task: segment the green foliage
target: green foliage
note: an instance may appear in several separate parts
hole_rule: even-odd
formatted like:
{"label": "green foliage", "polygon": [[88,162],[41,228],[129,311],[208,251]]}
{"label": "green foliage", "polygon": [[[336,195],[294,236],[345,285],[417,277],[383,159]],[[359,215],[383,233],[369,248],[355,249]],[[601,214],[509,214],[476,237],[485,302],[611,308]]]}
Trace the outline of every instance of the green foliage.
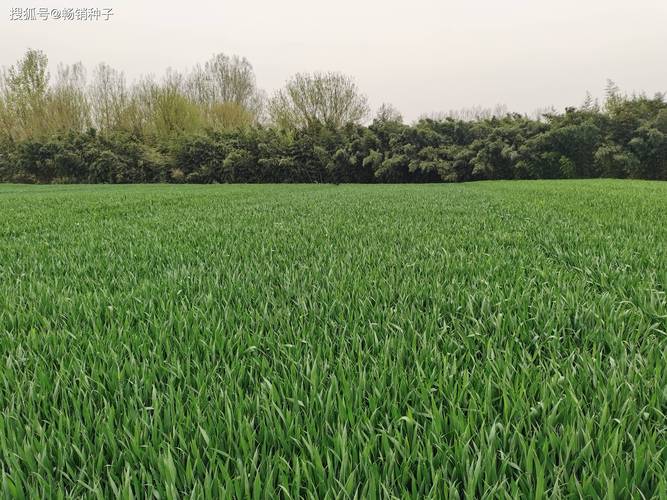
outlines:
{"label": "green foliage", "polygon": [[190,182],[220,182],[222,179],[222,167],[226,156],[231,148],[226,148],[220,141],[216,141],[214,137],[203,135],[187,137],[180,140],[176,147],[175,154],[175,165],[184,177],[182,180]]}
{"label": "green foliage", "polygon": [[268,111],[273,122],[281,128],[291,130],[305,129],[315,127],[340,128],[349,123],[358,123],[367,115],[369,110],[366,97],[360,93],[354,81],[345,75],[338,73],[297,74],[288,81],[283,89],[278,90],[269,102]]}
{"label": "green foliage", "polygon": [[[197,132],[198,113],[188,114],[191,105],[179,98],[174,101],[163,95],[152,113],[153,132],[134,134],[98,134],[96,141],[105,141],[107,148],[88,148],[88,131],[15,142],[3,141],[16,149],[14,164],[0,170],[3,179],[51,182],[67,179],[71,182],[131,182],[135,178],[147,182],[166,179],[176,182],[333,182],[337,183],[372,182],[459,182],[472,180],[609,177],[655,179],[667,179],[667,102],[662,109],[643,117],[645,102],[638,100],[631,134],[621,133],[612,116],[590,111],[569,109],[564,115],[551,115],[547,123],[537,122],[515,114],[471,123],[449,119],[441,121],[427,119],[410,126],[392,120],[376,120],[368,127],[350,124],[339,128],[317,126],[288,132],[260,126]],[[135,158],[143,153],[128,152],[123,145],[127,137],[148,151],[160,151],[163,158],[148,169],[164,167],[160,173],[129,175],[112,172],[130,170],[145,160],[123,160],[123,154]],[[66,136],[68,154],[87,159],[90,164],[63,169],[55,165],[62,163],[57,145],[63,141]],[[633,107],[617,103],[625,109],[625,120]],[[625,143],[617,141],[619,137],[631,138]]]}
{"label": "green foliage", "polygon": [[411,125],[405,124],[398,110],[383,104],[369,126],[359,124],[368,111],[367,101],[351,78],[337,73],[298,74],[269,101],[268,112],[273,122],[264,124],[264,95],[256,86],[252,65],[245,59],[219,54],[187,73],[169,71],[160,82],[148,77],[127,87],[123,74],[103,64],[95,70],[92,83],[88,86],[81,64],[59,67],[53,86],[50,82],[45,54],[29,50],[26,56],[0,76],[0,181],[53,182],[168,182],[213,183],[309,182],[358,183],[459,182],[480,180],[614,177],[667,180],[667,102],[664,95],[623,95],[613,82],[608,82],[606,102],[601,107],[589,94],[582,107],[545,115],[543,122],[499,109],[493,112],[474,108],[456,118],[422,119]]}
{"label": "green foliage", "polygon": [[69,134],[62,136],[55,136],[47,141],[23,141],[7,151],[4,172],[5,178],[11,181],[29,182],[100,183],[132,183],[165,181],[170,159],[157,150],[129,136],[118,134],[111,136],[100,136],[92,130],[84,134]]}
{"label": "green foliage", "polygon": [[184,96],[175,91],[168,89],[163,89],[158,87],[151,89],[149,94],[146,98],[150,105],[149,117],[148,118],[149,123],[147,132],[158,137],[167,137],[187,133],[192,133],[202,128],[202,118],[201,113],[198,107]]}
{"label": "green foliage", "polygon": [[[151,141],[172,139],[176,135],[202,133],[208,130],[220,131],[257,124],[263,117],[264,95],[256,86],[252,67],[247,60],[218,54],[203,67],[198,66],[191,72],[183,74],[170,69],[160,82],[148,77],[128,86],[122,73],[102,63],[95,69],[90,82],[86,81],[86,74],[81,63],[68,66],[60,65],[53,83],[47,70],[48,60],[43,52],[29,49],[23,58],[0,74],[0,140],[31,141],[38,139],[49,141],[52,136],[70,133],[83,133],[92,126],[102,134],[128,133],[146,138]],[[110,160],[107,155],[101,161]]]}
{"label": "green foliage", "polygon": [[596,169],[602,177],[613,178],[621,178],[630,176],[634,176],[635,172],[640,168],[639,161],[634,154],[613,143],[604,143],[595,151],[595,161]]}
{"label": "green foliage", "polygon": [[0,83],[2,106],[0,106],[0,112],[3,116],[2,122],[3,126],[2,134],[5,138],[26,139],[32,135],[41,136],[47,132],[45,119],[46,101],[48,94],[49,75],[47,70],[48,60],[44,53],[37,50],[29,49],[23,58],[14,65],[10,67],[1,75]]}
{"label": "green foliage", "polygon": [[[404,186],[0,186],[0,470],[0,496],[10,498],[583,498],[663,498],[666,491],[667,333],[667,183],[591,180]],[[90,136],[88,144],[125,159],[129,154]],[[136,144],[123,138],[129,152]]]}

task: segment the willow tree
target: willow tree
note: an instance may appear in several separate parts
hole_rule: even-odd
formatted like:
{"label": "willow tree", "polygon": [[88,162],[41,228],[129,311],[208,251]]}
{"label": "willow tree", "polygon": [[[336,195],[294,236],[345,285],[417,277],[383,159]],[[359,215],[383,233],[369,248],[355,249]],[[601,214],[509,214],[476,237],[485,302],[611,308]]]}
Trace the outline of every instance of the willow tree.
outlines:
{"label": "willow tree", "polygon": [[16,139],[21,139],[35,135],[41,135],[46,132],[45,107],[50,75],[47,70],[48,58],[42,51],[29,49],[24,56],[15,65],[8,68],[2,76],[2,83],[1,87],[3,104],[2,111],[5,117],[2,121],[8,124],[7,134]]}
{"label": "willow tree", "polygon": [[221,53],[215,55],[203,65],[197,65],[185,81],[184,89],[188,98],[203,108],[210,125],[216,128],[231,128],[250,124],[260,121],[262,117],[265,99],[264,94],[257,86],[253,67],[247,59],[236,56],[229,56]]}
{"label": "willow tree", "polygon": [[50,133],[82,132],[91,126],[91,118],[90,103],[87,95],[86,82],[86,74],[84,66],[80,62],[72,65],[58,65],[54,84],[50,89],[47,95],[47,112],[46,121]]}
{"label": "willow tree", "polygon": [[183,91],[183,76],[174,71],[169,71],[162,82],[157,82],[151,77],[146,77],[133,88],[133,99],[139,104],[139,115],[142,121],[144,133],[164,137],[182,133],[191,133],[202,129],[203,123],[201,108],[185,95]]}
{"label": "willow tree", "polygon": [[339,128],[349,123],[358,123],[366,117],[369,111],[366,96],[360,93],[354,80],[347,76],[339,73],[329,72],[330,73],[297,74],[288,81],[283,89],[278,90],[270,101],[268,109],[271,121],[280,128],[289,129],[301,129],[319,125],[335,128]]}
{"label": "willow tree", "polygon": [[93,121],[96,127],[103,131],[109,131],[127,128],[126,118],[131,99],[123,72],[115,69],[105,63],[101,63],[94,69],[93,78],[89,90],[89,96]]}

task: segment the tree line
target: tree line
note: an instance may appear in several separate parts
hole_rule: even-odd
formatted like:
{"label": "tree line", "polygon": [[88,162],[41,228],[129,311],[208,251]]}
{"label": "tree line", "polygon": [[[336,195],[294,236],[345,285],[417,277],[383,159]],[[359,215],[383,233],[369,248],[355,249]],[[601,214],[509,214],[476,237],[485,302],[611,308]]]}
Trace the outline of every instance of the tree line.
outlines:
{"label": "tree line", "polygon": [[89,77],[81,64],[59,66],[54,77],[49,74],[46,54],[30,49],[22,59],[0,73],[0,180],[14,182],[130,183],[139,182],[454,182],[490,179],[541,179],[607,177],[667,180],[667,103],[664,95],[625,95],[610,81],[602,104],[588,96],[583,104],[560,113],[552,111],[533,118],[499,108],[492,111],[479,108],[442,116],[425,117],[406,125],[397,109],[384,104],[370,122],[367,100],[350,77],[337,73],[297,74],[270,98],[257,86],[252,65],[244,58],[219,54],[186,73],[169,70],[160,81],[148,76],[128,85],[123,73],[101,63]]}

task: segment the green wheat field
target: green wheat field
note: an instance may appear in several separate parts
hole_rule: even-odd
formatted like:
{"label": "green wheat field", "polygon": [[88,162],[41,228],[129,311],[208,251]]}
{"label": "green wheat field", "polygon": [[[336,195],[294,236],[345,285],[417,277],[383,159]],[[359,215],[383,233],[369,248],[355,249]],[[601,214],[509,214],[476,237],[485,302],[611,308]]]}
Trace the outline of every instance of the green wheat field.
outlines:
{"label": "green wheat field", "polygon": [[487,182],[458,185],[306,185],[0,186],[0,495],[12,498],[417,498],[646,498],[667,496],[667,182],[593,180],[568,181]]}

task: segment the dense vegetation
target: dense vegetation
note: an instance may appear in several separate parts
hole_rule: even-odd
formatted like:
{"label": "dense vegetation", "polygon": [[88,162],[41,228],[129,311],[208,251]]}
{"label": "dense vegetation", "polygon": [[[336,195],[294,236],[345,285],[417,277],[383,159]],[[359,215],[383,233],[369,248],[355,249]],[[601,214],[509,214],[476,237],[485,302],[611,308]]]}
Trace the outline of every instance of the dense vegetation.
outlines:
{"label": "dense vegetation", "polygon": [[666,498],[667,485],[667,184],[639,181],[587,180],[384,186],[0,186],[0,496],[35,498],[83,497],[228,498],[427,498]]}
{"label": "dense vegetation", "polygon": [[449,182],[489,179],[535,179],[608,177],[667,180],[667,102],[663,96],[623,95],[615,85],[608,85],[606,101],[601,105],[588,98],[582,107],[568,109],[563,113],[547,113],[535,119],[516,114],[474,113],[466,119],[450,117],[424,118],[408,126],[391,106],[384,106],[368,126],[360,125],[368,111],[366,100],[349,78],[338,74],[296,75],[268,101],[256,85],[251,65],[244,59],[219,55],[185,75],[171,70],[160,83],[148,78],[128,87],[121,73],[105,65],[99,66],[88,83],[82,65],[60,66],[54,82],[50,81],[45,54],[30,50],[20,62],[6,70],[0,79],[0,180],[19,182],[125,183],[140,182]]}

